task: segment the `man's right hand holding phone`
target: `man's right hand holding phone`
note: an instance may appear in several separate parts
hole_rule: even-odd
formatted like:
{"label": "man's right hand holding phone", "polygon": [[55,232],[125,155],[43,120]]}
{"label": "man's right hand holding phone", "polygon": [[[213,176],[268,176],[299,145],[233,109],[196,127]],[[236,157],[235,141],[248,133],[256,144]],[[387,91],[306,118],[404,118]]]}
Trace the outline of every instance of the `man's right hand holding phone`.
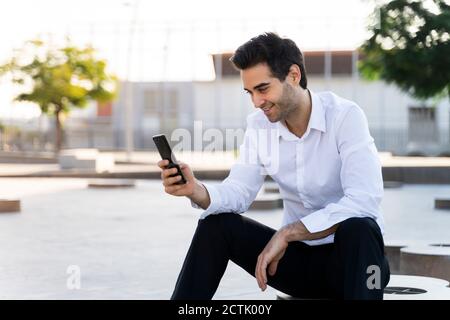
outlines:
{"label": "man's right hand holding phone", "polygon": [[162,169],[161,174],[162,182],[165,188],[165,192],[174,196],[186,196],[202,208],[205,209],[209,206],[210,202],[209,194],[203,184],[195,178],[193,172],[187,164],[178,161],[178,163],[187,183],[182,184],[175,184],[181,180],[181,175],[171,176],[177,173],[177,168],[172,168],[168,169],[169,161],[167,160],[161,160],[156,164]]}

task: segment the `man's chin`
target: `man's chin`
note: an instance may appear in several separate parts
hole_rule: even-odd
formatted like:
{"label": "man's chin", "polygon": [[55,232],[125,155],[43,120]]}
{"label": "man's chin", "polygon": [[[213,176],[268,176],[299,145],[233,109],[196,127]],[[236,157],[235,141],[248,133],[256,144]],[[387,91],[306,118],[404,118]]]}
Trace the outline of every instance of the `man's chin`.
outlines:
{"label": "man's chin", "polygon": [[273,117],[266,116],[267,119],[272,123],[278,122],[280,120],[279,117],[275,117],[271,116]]}

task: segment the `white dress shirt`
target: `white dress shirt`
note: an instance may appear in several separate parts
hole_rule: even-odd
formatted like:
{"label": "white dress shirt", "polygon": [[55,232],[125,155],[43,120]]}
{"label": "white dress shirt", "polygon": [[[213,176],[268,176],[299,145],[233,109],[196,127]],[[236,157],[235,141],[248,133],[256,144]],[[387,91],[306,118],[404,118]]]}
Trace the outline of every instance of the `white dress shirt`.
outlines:
{"label": "white dress shirt", "polygon": [[[247,116],[247,127],[237,162],[232,166],[228,177],[219,184],[204,183],[211,200],[209,207],[204,211],[200,218],[204,218],[210,214],[229,212],[234,213],[243,213],[247,211],[263,184],[266,175],[270,175],[279,186],[284,208],[282,226],[301,220],[310,233],[322,231],[351,217],[370,217],[375,219],[383,233],[384,223],[380,205],[383,194],[383,184],[381,166],[376,147],[369,131],[367,120],[361,108],[353,102],[342,98],[330,92],[316,93],[310,91],[312,102],[312,110],[306,133],[300,138],[288,130],[283,122],[271,123],[260,109]],[[304,242],[312,246],[334,242],[334,233],[326,238]],[[194,207],[199,208],[196,204],[192,203]]]}

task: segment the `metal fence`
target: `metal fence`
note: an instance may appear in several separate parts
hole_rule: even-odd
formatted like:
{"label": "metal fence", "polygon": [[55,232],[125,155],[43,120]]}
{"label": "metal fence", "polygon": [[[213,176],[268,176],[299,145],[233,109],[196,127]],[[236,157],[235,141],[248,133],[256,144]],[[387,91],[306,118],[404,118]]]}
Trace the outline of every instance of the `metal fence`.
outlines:
{"label": "metal fence", "polygon": [[[95,121],[87,119],[77,119],[67,123],[64,129],[63,148],[96,148],[102,150],[125,150],[125,131],[113,128],[110,121],[104,119]],[[433,134],[437,136],[432,140],[416,140],[416,134],[411,134],[410,130],[375,128],[371,128],[370,132],[374,139],[378,150],[390,152],[397,155],[450,155],[446,133],[433,128]],[[54,147],[55,131],[53,125],[46,129],[30,128],[25,123],[21,126],[17,125],[3,125],[0,129],[0,151],[52,151]],[[134,130],[135,150],[155,150],[151,136],[160,132],[153,132],[142,130]],[[241,141],[230,142],[224,141],[224,149],[235,149]],[[164,133],[170,136],[175,128]],[[225,138],[225,128],[219,129]],[[193,135],[192,129],[187,130]],[[425,134],[422,127],[421,134]],[[228,128],[234,130],[240,128]]]}

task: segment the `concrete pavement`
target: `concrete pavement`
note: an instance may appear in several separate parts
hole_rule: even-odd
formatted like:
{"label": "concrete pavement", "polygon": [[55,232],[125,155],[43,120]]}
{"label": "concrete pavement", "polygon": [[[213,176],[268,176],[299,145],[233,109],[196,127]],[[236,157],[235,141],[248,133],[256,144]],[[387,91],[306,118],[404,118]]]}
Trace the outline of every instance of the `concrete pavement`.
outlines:
{"label": "concrete pavement", "polygon": [[[20,198],[22,202],[22,213],[0,214],[0,298],[5,299],[169,299],[201,211],[191,208],[187,199],[174,197],[164,194],[160,181],[138,180],[135,188],[119,189],[87,189],[87,179],[15,178],[0,178],[0,198]],[[386,221],[385,240],[390,241],[407,241],[411,243],[450,243],[450,212],[432,209],[434,196],[450,196],[450,185],[406,185],[396,189],[386,189],[382,206]],[[215,299],[275,299],[275,290],[271,288],[263,293],[258,289],[255,279],[231,262],[216,295]],[[280,225],[282,210],[249,212],[246,215],[276,229]],[[68,266],[79,266],[81,273],[81,288],[76,290],[67,289]]]}

